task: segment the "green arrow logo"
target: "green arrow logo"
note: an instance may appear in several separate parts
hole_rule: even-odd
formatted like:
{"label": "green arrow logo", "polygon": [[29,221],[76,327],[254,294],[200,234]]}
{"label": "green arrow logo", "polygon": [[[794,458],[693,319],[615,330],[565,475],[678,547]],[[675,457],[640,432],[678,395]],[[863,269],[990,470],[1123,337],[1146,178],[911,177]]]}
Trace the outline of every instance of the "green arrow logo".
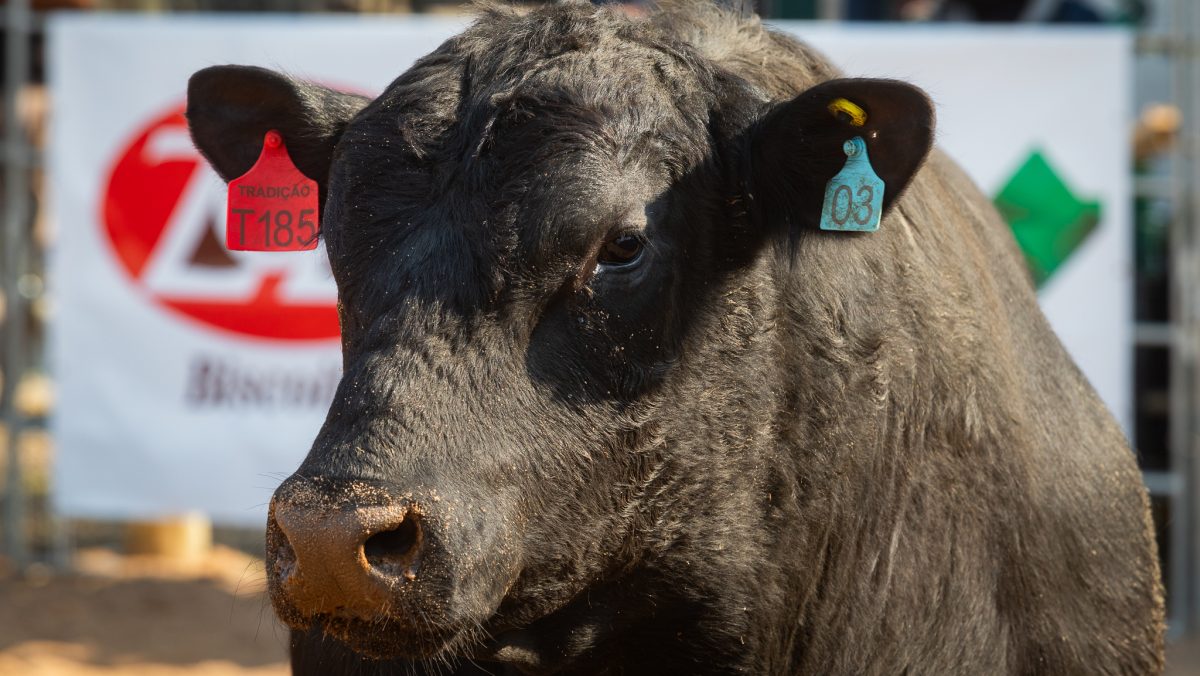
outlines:
{"label": "green arrow logo", "polygon": [[1049,163],[1040,150],[1034,150],[994,199],[994,204],[1011,227],[1017,241],[1025,255],[1037,286],[1042,286],[1051,276],[1081,245],[1096,228],[1100,220],[1101,208],[1099,201],[1078,199]]}

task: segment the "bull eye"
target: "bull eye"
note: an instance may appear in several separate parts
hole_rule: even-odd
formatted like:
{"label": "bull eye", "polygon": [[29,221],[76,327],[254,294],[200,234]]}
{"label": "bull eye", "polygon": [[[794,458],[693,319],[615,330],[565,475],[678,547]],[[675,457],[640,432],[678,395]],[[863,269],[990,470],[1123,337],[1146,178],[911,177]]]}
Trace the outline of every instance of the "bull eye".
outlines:
{"label": "bull eye", "polygon": [[644,247],[644,243],[641,237],[635,233],[628,232],[617,235],[605,242],[598,255],[598,262],[603,265],[615,267],[632,265],[640,258]]}

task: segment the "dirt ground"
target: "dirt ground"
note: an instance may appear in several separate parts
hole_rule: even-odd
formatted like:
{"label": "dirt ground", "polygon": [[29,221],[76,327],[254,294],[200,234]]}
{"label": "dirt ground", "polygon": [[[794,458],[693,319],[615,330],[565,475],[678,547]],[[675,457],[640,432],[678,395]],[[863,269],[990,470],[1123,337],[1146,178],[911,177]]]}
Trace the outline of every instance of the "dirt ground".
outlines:
{"label": "dirt ground", "polygon": [[82,550],[75,559],[77,573],[68,576],[32,575],[22,580],[0,579],[0,676],[280,676],[289,673],[286,660],[286,632],[278,625],[265,598],[262,560],[218,546],[206,560],[188,565],[168,564],[152,559],[120,556],[106,550]]}
{"label": "dirt ground", "polygon": [[[289,673],[286,660],[286,633],[276,621],[265,597],[262,560],[219,545],[207,559],[187,566],[145,558],[122,556],[105,549],[81,550],[75,557],[76,573],[67,576],[31,575],[22,580],[0,579],[0,676],[282,676]],[[1200,640],[1172,645],[1168,653],[1168,676],[1200,676]]]}
{"label": "dirt ground", "polygon": [[1200,676],[1200,639],[1192,639],[1169,645],[1167,652],[1167,676]]}

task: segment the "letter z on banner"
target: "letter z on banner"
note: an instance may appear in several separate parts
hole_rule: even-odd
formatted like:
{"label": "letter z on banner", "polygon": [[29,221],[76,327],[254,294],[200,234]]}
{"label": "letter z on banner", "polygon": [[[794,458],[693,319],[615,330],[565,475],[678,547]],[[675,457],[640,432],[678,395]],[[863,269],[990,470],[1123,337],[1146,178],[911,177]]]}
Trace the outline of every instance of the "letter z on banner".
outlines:
{"label": "letter z on banner", "polygon": [[64,456],[59,468],[59,500],[68,513],[127,518],[200,508],[225,521],[256,521],[268,487],[294,467],[313,437],[340,377],[336,296],[322,251],[271,255],[228,251],[224,245],[224,187],[192,147],[179,101],[163,113],[139,120],[114,148],[112,164],[101,172],[95,214],[79,216],[99,227],[71,227],[74,221],[61,221],[56,283],[60,316],[55,337],[61,399],[56,431]]}
{"label": "letter z on banner", "polygon": [[[58,450],[54,491],[58,509],[66,515],[99,518],[141,518],[198,509],[222,523],[261,525],[272,489],[299,464],[321,424],[341,375],[335,291],[323,250],[270,253],[231,251],[225,246],[225,186],[193,148],[183,116],[187,78],[195,71],[215,63],[240,62],[280,68],[370,92],[379,90],[409,64],[461,28],[461,20],[376,28],[354,21],[280,21],[225,18],[181,21],[112,16],[55,17],[51,23],[51,83],[55,104],[50,153],[57,242],[51,259],[51,285],[56,308],[50,355],[59,395],[53,425]],[[375,72],[359,63],[352,46],[364,39],[381,50]]]}

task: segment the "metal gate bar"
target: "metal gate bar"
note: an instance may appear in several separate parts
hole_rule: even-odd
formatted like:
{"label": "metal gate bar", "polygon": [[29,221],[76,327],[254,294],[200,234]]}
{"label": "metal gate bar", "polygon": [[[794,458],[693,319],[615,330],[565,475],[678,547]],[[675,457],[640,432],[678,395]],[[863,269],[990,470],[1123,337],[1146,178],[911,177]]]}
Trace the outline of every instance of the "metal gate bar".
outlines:
{"label": "metal gate bar", "polygon": [[4,551],[17,570],[22,570],[30,560],[25,524],[24,487],[19,445],[23,420],[14,398],[26,363],[25,328],[26,305],[19,288],[24,269],[30,228],[29,161],[31,150],[20,117],[19,98],[29,79],[31,18],[29,0],[8,0],[5,9],[4,137],[3,150],[4,212],[3,269],[2,273],[5,299],[3,382],[0,399],[5,427],[7,455],[6,489],[4,496]]}
{"label": "metal gate bar", "polygon": [[1175,146],[1171,163],[1174,209],[1169,240],[1171,268],[1171,327],[1172,339],[1170,361],[1170,452],[1172,469],[1185,479],[1185,489],[1171,497],[1171,551],[1172,587],[1167,593],[1174,606],[1175,635],[1193,630],[1200,622],[1200,588],[1195,577],[1198,555],[1194,527],[1200,520],[1200,501],[1195,500],[1195,488],[1200,485],[1200,463],[1196,460],[1197,348],[1200,337],[1197,308],[1198,257],[1197,218],[1200,213],[1200,192],[1195,189],[1197,177],[1197,143],[1200,137],[1200,89],[1195,85],[1199,73],[1195,41],[1200,15],[1193,0],[1174,0],[1171,7],[1171,37],[1172,97],[1181,109],[1183,121],[1179,142]]}

